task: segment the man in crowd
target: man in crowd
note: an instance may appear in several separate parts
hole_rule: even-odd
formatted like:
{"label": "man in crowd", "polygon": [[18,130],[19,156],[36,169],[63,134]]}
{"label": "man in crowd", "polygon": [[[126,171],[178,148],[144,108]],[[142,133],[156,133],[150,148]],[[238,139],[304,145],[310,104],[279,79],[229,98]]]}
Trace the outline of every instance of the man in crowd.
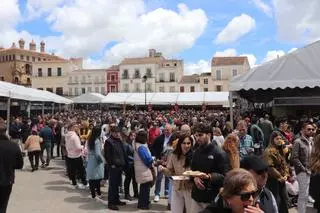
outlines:
{"label": "man in crowd", "polygon": [[254,146],[254,151],[257,156],[261,156],[263,152],[264,148],[264,136],[263,132],[259,126],[258,125],[258,117],[254,115],[251,120],[252,124],[250,130],[250,134],[252,138]]}
{"label": "man in crowd", "polygon": [[218,195],[219,191],[223,184],[224,176],[230,167],[228,159],[225,152],[216,144],[210,142],[209,134],[211,131],[210,127],[202,123],[200,123],[195,126],[195,136],[197,141],[198,147],[195,151],[193,157],[191,164],[191,170],[195,171],[199,171],[205,173],[202,176],[194,178],[195,185],[192,189],[192,197],[191,212],[199,212],[206,208],[214,199]]}
{"label": "man in crowd", "polygon": [[238,137],[239,137],[240,149],[240,158],[242,158],[249,155],[254,153],[254,150],[253,141],[251,136],[247,134],[247,124],[244,120],[240,120],[237,125]]}
{"label": "man in crowd", "polygon": [[2,119],[0,122],[0,213],[6,213],[7,206],[14,182],[15,178],[15,169],[22,169],[23,165],[23,158],[20,150],[17,144],[10,141],[6,133],[7,128],[5,123]]}
{"label": "man in crowd", "polygon": [[22,144],[21,138],[22,140],[22,123],[21,123],[19,118],[15,118],[12,122],[9,127],[9,134],[11,138],[11,141],[17,144],[22,152],[23,149]]}
{"label": "man in crowd", "polygon": [[[151,148],[152,155],[157,159],[155,160],[161,161],[162,159],[162,154],[166,152],[170,145],[169,144],[170,139],[172,135],[172,128],[170,124],[166,124],[163,133],[155,139]],[[155,187],[155,194],[154,201],[157,202],[159,201],[160,197],[161,185],[163,177],[163,173],[159,172],[157,176]],[[165,191],[164,193],[167,198],[169,191],[169,178],[165,176]]]}
{"label": "man in crowd", "polygon": [[108,170],[109,174],[109,178],[108,201],[108,208],[112,210],[119,210],[118,205],[121,206],[126,205],[126,203],[120,201],[119,192],[119,188],[121,184],[122,177],[122,173],[126,165],[125,158],[125,152],[123,144],[121,140],[120,130],[119,127],[113,126],[110,129],[111,135],[106,141],[104,148],[104,155],[106,159],[109,168]]}
{"label": "man in crowd", "polygon": [[306,213],[306,205],[308,201],[309,189],[310,178],[311,172],[308,168],[308,166],[312,149],[312,142],[310,138],[313,134],[314,128],[312,123],[304,123],[300,132],[300,136],[294,141],[292,152],[291,160],[296,172],[298,184],[299,184],[298,207],[298,213]]}
{"label": "man in crowd", "polygon": [[261,118],[258,125],[261,129],[264,135],[264,148],[266,148],[269,144],[269,140],[270,136],[273,131],[273,125],[271,121],[269,119],[269,115],[267,114],[265,114],[264,118]]}
{"label": "man in crowd", "polygon": [[158,126],[158,124],[155,120],[152,124],[153,125],[149,128],[148,135],[148,146],[151,147],[153,142],[154,142],[155,138],[157,138],[160,134],[160,130]]}
{"label": "man in crowd", "polygon": [[240,167],[247,170],[252,173],[252,174],[255,178],[257,182],[258,189],[260,192],[256,202],[258,202],[260,207],[264,212],[265,213],[278,213],[278,209],[276,201],[271,191],[265,187],[268,177],[268,165],[260,158],[256,156],[248,156],[246,157],[245,157],[241,160]]}
{"label": "man in crowd", "polygon": [[[54,139],[54,138],[51,126],[49,128],[49,124],[48,120],[45,124],[45,127],[42,129],[41,130],[39,135],[43,140],[43,142],[41,144],[41,156],[40,156],[42,163],[42,167],[49,166],[51,157],[51,154],[52,142]],[[45,162],[43,155],[45,149],[46,151],[46,160]],[[51,122],[50,124],[52,124]]]}

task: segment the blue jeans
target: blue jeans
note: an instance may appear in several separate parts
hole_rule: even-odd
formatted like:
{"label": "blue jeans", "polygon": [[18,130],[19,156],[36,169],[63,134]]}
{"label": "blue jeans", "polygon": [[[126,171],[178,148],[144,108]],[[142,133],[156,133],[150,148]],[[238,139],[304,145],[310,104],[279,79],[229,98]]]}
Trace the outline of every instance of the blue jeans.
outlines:
{"label": "blue jeans", "polygon": [[108,198],[108,203],[109,205],[112,204],[116,205],[120,200],[119,193],[119,187],[121,183],[121,179],[122,171],[120,168],[113,168],[109,167],[109,181]]}
{"label": "blue jeans", "polygon": [[171,204],[172,194],[172,186],[173,182],[170,178],[169,180],[169,184],[168,199],[168,204]]}
{"label": "blue jeans", "polygon": [[149,207],[150,201],[149,202],[150,196],[150,189],[151,183],[149,182],[141,184],[140,185],[139,197],[138,204],[138,208],[145,207]]}
{"label": "blue jeans", "polygon": [[[155,190],[155,194],[156,196],[160,196],[161,189],[161,185],[163,177],[164,176],[162,172],[159,172],[156,179]],[[169,191],[169,177],[165,177],[165,190],[164,195],[167,196]]]}

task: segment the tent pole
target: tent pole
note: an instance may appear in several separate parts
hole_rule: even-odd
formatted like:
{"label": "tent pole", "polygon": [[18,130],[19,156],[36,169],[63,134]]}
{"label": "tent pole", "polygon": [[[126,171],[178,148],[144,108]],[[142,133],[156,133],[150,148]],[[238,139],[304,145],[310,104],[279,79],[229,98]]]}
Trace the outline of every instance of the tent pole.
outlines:
{"label": "tent pole", "polygon": [[234,121],[233,116],[234,118],[233,111],[233,93],[231,90],[229,93],[229,100],[230,114],[230,119],[232,130],[234,126]]}
{"label": "tent pole", "polygon": [[27,105],[27,115],[29,119],[31,116],[31,102],[28,102]]}
{"label": "tent pole", "polygon": [[59,110],[59,114],[61,111],[61,103],[59,103],[58,108]]}
{"label": "tent pole", "polygon": [[42,102],[42,116],[44,116],[44,110],[45,112],[44,106],[45,108],[44,102]]}
{"label": "tent pole", "polygon": [[10,109],[11,105],[11,99],[12,98],[8,97],[7,104],[7,135],[9,135],[10,121],[10,116],[11,110],[10,112],[11,108]]}
{"label": "tent pole", "polygon": [[55,108],[55,104],[53,102],[52,104],[52,115],[54,115]]}

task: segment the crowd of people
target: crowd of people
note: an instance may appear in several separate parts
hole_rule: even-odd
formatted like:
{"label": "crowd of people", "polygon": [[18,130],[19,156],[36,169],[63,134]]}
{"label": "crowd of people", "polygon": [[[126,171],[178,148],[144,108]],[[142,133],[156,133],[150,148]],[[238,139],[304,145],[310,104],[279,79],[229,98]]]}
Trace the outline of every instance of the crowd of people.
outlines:
{"label": "crowd of people", "polygon": [[[309,202],[320,212],[320,152],[319,117],[302,116],[299,120],[294,121],[284,117],[270,118],[268,114],[258,116],[253,113],[238,117],[231,123],[227,112],[186,110],[172,111],[95,111],[75,110],[70,112],[57,113],[53,115],[38,116],[32,119],[13,118],[10,124],[9,137],[6,136],[5,122],[1,121],[0,136],[14,144],[18,144],[22,153],[27,153],[31,167],[31,172],[38,170],[40,161],[43,168],[50,166],[50,160],[54,158],[53,153],[65,160],[67,174],[74,188],[90,190],[92,199],[102,200],[101,184],[108,183],[108,209],[119,210],[127,203],[123,201],[138,200],[137,208],[143,210],[152,209],[151,200],[158,203],[161,198],[162,185],[164,182],[163,194],[168,203],[167,209],[174,213],[216,213],[223,212],[242,213],[246,212],[253,213],[288,213],[289,208],[297,207],[299,213],[305,213]],[[3,172],[9,166],[11,172],[22,167],[21,158],[18,154],[8,157],[1,148],[9,144],[0,143],[0,191],[5,187],[12,187],[14,176],[8,181]],[[8,201],[0,202],[0,210],[5,209]],[[122,192],[124,200],[119,199]],[[7,191],[7,200],[11,193]],[[12,163],[6,164],[9,158]],[[153,195],[150,189],[154,186]],[[232,129],[232,123],[237,124]]]}

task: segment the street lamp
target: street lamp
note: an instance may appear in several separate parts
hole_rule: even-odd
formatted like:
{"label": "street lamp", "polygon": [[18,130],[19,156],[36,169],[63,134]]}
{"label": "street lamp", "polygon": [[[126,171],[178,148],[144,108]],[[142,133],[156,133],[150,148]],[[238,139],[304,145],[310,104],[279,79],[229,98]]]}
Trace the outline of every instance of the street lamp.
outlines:
{"label": "street lamp", "polygon": [[143,81],[145,84],[145,91],[144,89],[145,95],[145,106],[147,109],[147,92],[146,83],[148,78],[147,75],[144,75],[143,77]]}

